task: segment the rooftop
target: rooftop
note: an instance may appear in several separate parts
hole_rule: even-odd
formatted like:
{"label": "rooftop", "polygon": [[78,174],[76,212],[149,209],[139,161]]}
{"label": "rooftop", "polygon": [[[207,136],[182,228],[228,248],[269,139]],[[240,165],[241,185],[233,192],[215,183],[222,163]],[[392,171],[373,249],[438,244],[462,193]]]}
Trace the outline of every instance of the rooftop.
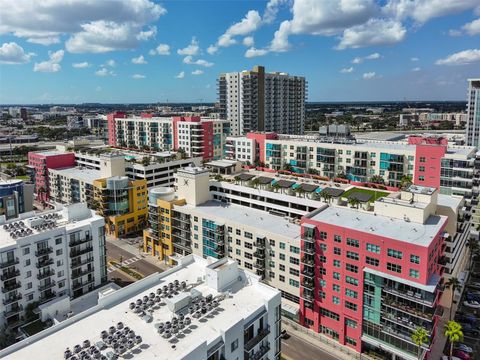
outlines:
{"label": "rooftop", "polygon": [[[108,331],[113,326],[115,331],[119,322],[134,332],[140,342],[134,345],[133,350],[127,350],[123,357],[135,360],[154,359],[182,359],[198,347],[210,348],[222,340],[223,332],[242,321],[246,322],[265,308],[265,302],[280,296],[278,291],[259,282],[259,277],[238,268],[235,261],[224,259],[212,263],[212,259],[205,259],[190,254],[179,261],[180,265],[162,273],[157,273],[99,299],[98,305],[85,311],[17,344],[0,352],[0,357],[6,359],[29,359],[34,353],[36,360],[62,359],[67,346],[72,352],[76,344],[81,346],[87,339],[93,346],[102,340],[102,331]],[[180,320],[183,316],[184,321],[177,335],[172,335],[167,338],[157,331],[161,326],[165,327],[167,322],[170,328],[174,318]],[[113,352],[113,348],[109,345],[101,351],[102,355]],[[196,304],[208,311],[205,315],[194,308]],[[220,283],[225,280],[225,287]],[[210,295],[212,300],[206,301]],[[104,344],[109,342],[104,338]]]}
{"label": "rooftop", "polygon": [[310,217],[311,220],[342,227],[348,226],[349,229],[392,239],[416,245],[427,247],[440,231],[447,221],[447,217],[443,216],[431,215],[424,224],[405,221],[385,216],[368,213],[353,209],[344,207],[338,207],[326,206],[320,209]]}
{"label": "rooftop", "polygon": [[206,217],[211,216],[217,216],[234,222],[243,224],[286,237],[295,238],[299,238],[300,232],[300,226],[290,221],[283,217],[270,214],[266,212],[229,203],[224,203],[213,200],[197,206],[186,205],[182,207],[190,208],[196,212],[204,214]]}
{"label": "rooftop", "polygon": [[54,169],[50,169],[49,171],[57,172],[64,176],[69,178],[73,178],[92,184],[94,180],[101,179],[101,174],[100,170],[92,169],[87,169],[79,167],[68,167],[70,168]]}

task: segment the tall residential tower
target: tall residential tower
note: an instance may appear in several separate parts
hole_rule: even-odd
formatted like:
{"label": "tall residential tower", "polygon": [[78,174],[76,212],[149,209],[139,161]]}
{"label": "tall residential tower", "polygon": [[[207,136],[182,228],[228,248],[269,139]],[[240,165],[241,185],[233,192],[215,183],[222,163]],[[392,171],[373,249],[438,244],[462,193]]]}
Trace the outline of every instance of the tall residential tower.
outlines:
{"label": "tall residential tower", "polygon": [[466,129],[467,141],[467,145],[479,147],[480,143],[480,78],[476,79],[469,79],[467,114],[467,124]]}
{"label": "tall residential tower", "polygon": [[231,135],[242,135],[252,131],[271,131],[288,134],[301,134],[304,130],[306,89],[306,81],[304,77],[292,76],[282,72],[266,73],[263,66],[256,66],[250,71],[235,72],[221,74],[218,81],[219,91],[220,112],[221,118],[230,120]]}

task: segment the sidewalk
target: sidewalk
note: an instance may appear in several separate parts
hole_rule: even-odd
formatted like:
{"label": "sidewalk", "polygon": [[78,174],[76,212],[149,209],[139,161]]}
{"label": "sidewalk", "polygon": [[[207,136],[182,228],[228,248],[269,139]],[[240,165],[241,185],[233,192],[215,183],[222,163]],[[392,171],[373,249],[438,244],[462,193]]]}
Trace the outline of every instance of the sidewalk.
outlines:
{"label": "sidewalk", "polygon": [[141,259],[146,261],[156,266],[164,271],[169,269],[170,267],[166,264],[160,261],[155,257],[140,250],[138,246],[132,245],[128,243],[126,239],[118,239],[111,236],[106,236],[106,241],[128,252],[134,256],[140,257]]}
{"label": "sidewalk", "polygon": [[313,331],[303,327],[288,319],[282,318],[282,329],[286,329],[287,333],[301,339],[306,342],[316,347],[334,357],[342,360],[361,359],[371,359],[367,356],[356,352],[321,334],[316,333]]}

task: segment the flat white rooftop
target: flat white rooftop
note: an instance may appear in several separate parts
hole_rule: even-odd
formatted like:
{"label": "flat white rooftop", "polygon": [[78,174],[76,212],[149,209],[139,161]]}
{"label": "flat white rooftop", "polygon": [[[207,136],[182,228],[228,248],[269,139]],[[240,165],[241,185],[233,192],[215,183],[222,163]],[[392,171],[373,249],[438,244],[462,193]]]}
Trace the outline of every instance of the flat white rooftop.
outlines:
{"label": "flat white rooftop", "polygon": [[200,213],[206,217],[213,216],[222,218],[226,220],[242,224],[272,233],[291,238],[300,238],[300,226],[287,220],[283,217],[270,214],[264,211],[229,203],[224,203],[213,200],[197,206],[188,205],[180,206],[173,206],[176,208],[189,208],[193,210],[197,213]]}
{"label": "flat white rooftop", "polygon": [[[181,359],[200,346],[206,344],[207,348],[217,343],[222,337],[222,333],[243,320],[248,321],[254,315],[265,309],[265,302],[281,295],[277,290],[259,282],[258,276],[238,268],[234,261],[225,259],[217,261],[218,267],[213,269],[212,261],[192,255],[180,259],[180,265],[163,273],[157,273],[102,298],[97,306],[62,322],[42,332],[0,352],[0,358],[12,360],[23,360],[33,357],[37,360],[63,359],[64,352],[68,346],[72,351],[75,345],[82,345],[85,340],[89,340],[92,345],[101,341],[101,332],[121,322],[142,338],[142,342],[132,350],[123,355],[123,358],[136,360],[165,359]],[[181,331],[176,340],[165,338],[157,332],[158,323],[171,321],[175,315],[166,304],[165,298],[151,307],[152,320],[147,322],[130,308],[130,304],[152,293],[157,294],[157,289],[176,281],[186,283],[187,290],[178,290],[178,298],[194,293],[204,298],[208,295],[219,301],[217,307],[198,318],[188,314],[188,306],[176,313],[177,315],[186,311],[191,323],[187,330]],[[223,269],[234,275],[234,280],[219,291],[206,284],[210,281],[202,278],[211,268],[219,274]],[[112,351],[111,346],[101,351],[103,356]]]}
{"label": "flat white rooftop", "polygon": [[71,168],[56,169],[52,169],[53,171],[58,173],[69,178],[74,178],[85,182],[91,184],[96,180],[101,178],[101,174],[100,170],[92,169],[87,169],[79,167],[69,167]]}
{"label": "flat white rooftop", "polygon": [[368,213],[348,208],[327,206],[322,210],[310,217],[311,220],[342,227],[346,227],[350,229],[374,235],[388,238],[421,246],[428,246],[447,221],[447,217],[443,216],[430,216],[424,224],[409,222],[385,216]]}

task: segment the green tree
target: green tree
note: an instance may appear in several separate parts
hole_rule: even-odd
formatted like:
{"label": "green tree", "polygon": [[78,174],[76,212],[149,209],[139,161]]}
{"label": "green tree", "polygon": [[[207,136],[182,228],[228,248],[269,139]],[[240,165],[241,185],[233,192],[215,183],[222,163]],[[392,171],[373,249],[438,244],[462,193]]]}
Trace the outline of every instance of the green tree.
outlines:
{"label": "green tree", "polygon": [[418,350],[417,354],[418,360],[422,360],[424,356],[422,354],[422,348],[421,346],[427,342],[429,338],[428,333],[426,329],[422,327],[417,327],[411,336],[412,341],[418,346]]}
{"label": "green tree", "polygon": [[379,184],[384,184],[385,182],[383,177],[379,175],[376,175],[372,176],[369,180],[369,182]]}
{"label": "green tree", "polygon": [[142,160],[142,165],[145,166],[145,167],[150,165],[150,159],[147,155],[147,157],[143,157]]}
{"label": "green tree", "polygon": [[292,165],[288,163],[284,163],[282,167],[283,169],[283,170],[291,172],[293,171]]}
{"label": "green tree", "polygon": [[400,184],[401,189],[407,189],[411,184],[412,186],[412,176],[410,175],[405,175],[403,176],[402,176]]}
{"label": "green tree", "polygon": [[352,207],[358,208],[358,207],[360,203],[360,201],[355,197],[350,197],[348,200],[349,205]]}
{"label": "green tree", "polygon": [[306,197],[305,196],[306,191],[304,190],[302,186],[298,186],[295,190],[298,195],[302,197]]}
{"label": "green tree", "polygon": [[457,341],[458,342],[462,341],[463,337],[462,327],[458,322],[450,320],[445,325],[444,330],[444,334],[448,340],[450,344],[449,359],[451,360],[452,358],[454,345]]}
{"label": "green tree", "polygon": [[320,197],[325,201],[323,202],[330,203],[331,198],[332,200],[332,195],[329,193],[325,191],[323,191],[320,193]]}
{"label": "green tree", "polygon": [[451,290],[451,300],[449,314],[449,320],[453,319],[452,318],[452,314],[453,304],[454,299],[455,291],[461,287],[461,284],[457,277],[451,277],[445,284],[445,286]]}

